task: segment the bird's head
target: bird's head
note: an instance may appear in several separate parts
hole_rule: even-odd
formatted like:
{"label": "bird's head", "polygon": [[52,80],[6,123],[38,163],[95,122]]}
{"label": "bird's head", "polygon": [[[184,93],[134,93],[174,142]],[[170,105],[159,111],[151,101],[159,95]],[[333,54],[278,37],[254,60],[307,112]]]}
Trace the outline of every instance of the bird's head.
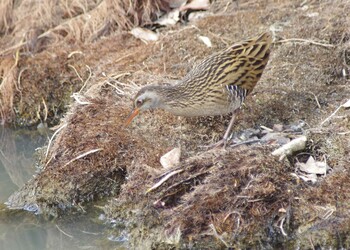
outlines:
{"label": "bird's head", "polygon": [[150,85],[150,86],[143,87],[136,95],[134,99],[133,106],[133,110],[126,122],[126,125],[129,125],[134,118],[135,117],[141,112],[146,110],[150,110],[161,107],[162,103],[161,87],[159,86]]}

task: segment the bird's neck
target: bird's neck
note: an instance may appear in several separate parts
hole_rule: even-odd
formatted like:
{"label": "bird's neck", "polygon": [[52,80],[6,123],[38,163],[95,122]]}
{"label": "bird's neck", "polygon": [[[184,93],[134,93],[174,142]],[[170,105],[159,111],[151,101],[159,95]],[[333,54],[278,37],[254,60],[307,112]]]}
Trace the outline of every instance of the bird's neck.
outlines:
{"label": "bird's neck", "polygon": [[161,97],[158,104],[158,108],[163,109],[167,111],[176,115],[182,115],[186,116],[189,114],[186,114],[189,108],[189,104],[190,98],[189,94],[186,90],[185,86],[180,83],[180,84],[175,85],[171,86],[159,86],[158,90]]}

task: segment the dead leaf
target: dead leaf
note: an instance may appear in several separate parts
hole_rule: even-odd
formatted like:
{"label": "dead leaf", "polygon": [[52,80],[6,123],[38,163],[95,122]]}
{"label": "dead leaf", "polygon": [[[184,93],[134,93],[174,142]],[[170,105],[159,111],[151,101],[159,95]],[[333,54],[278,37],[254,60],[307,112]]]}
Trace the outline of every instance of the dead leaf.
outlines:
{"label": "dead leaf", "polygon": [[316,161],[315,160],[312,156],[310,156],[306,163],[296,163],[296,166],[302,171],[309,174],[326,174],[329,168],[326,162]]}
{"label": "dead leaf", "polygon": [[211,41],[208,37],[204,36],[198,36],[198,39],[202,41],[207,47],[212,47],[212,45]]}

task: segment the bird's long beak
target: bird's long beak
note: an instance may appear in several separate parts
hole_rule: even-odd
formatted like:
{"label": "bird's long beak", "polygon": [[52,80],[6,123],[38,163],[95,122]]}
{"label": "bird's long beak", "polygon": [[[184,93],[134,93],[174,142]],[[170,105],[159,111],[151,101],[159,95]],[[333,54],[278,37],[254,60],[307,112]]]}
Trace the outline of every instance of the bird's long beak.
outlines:
{"label": "bird's long beak", "polygon": [[137,116],[139,114],[140,110],[139,108],[135,108],[132,112],[128,118],[125,123],[125,126],[127,126],[131,123],[135,116]]}

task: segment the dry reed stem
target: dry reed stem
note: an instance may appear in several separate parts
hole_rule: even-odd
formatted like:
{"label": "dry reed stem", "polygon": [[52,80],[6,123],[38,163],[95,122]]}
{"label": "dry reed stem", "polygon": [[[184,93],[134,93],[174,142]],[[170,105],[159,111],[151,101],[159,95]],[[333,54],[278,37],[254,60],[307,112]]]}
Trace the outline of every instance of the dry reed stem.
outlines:
{"label": "dry reed stem", "polygon": [[98,152],[102,150],[103,150],[103,148],[100,148],[96,149],[90,150],[86,152],[81,154],[67,162],[65,165],[62,166],[65,167],[73,162],[86,156],[93,153]]}

